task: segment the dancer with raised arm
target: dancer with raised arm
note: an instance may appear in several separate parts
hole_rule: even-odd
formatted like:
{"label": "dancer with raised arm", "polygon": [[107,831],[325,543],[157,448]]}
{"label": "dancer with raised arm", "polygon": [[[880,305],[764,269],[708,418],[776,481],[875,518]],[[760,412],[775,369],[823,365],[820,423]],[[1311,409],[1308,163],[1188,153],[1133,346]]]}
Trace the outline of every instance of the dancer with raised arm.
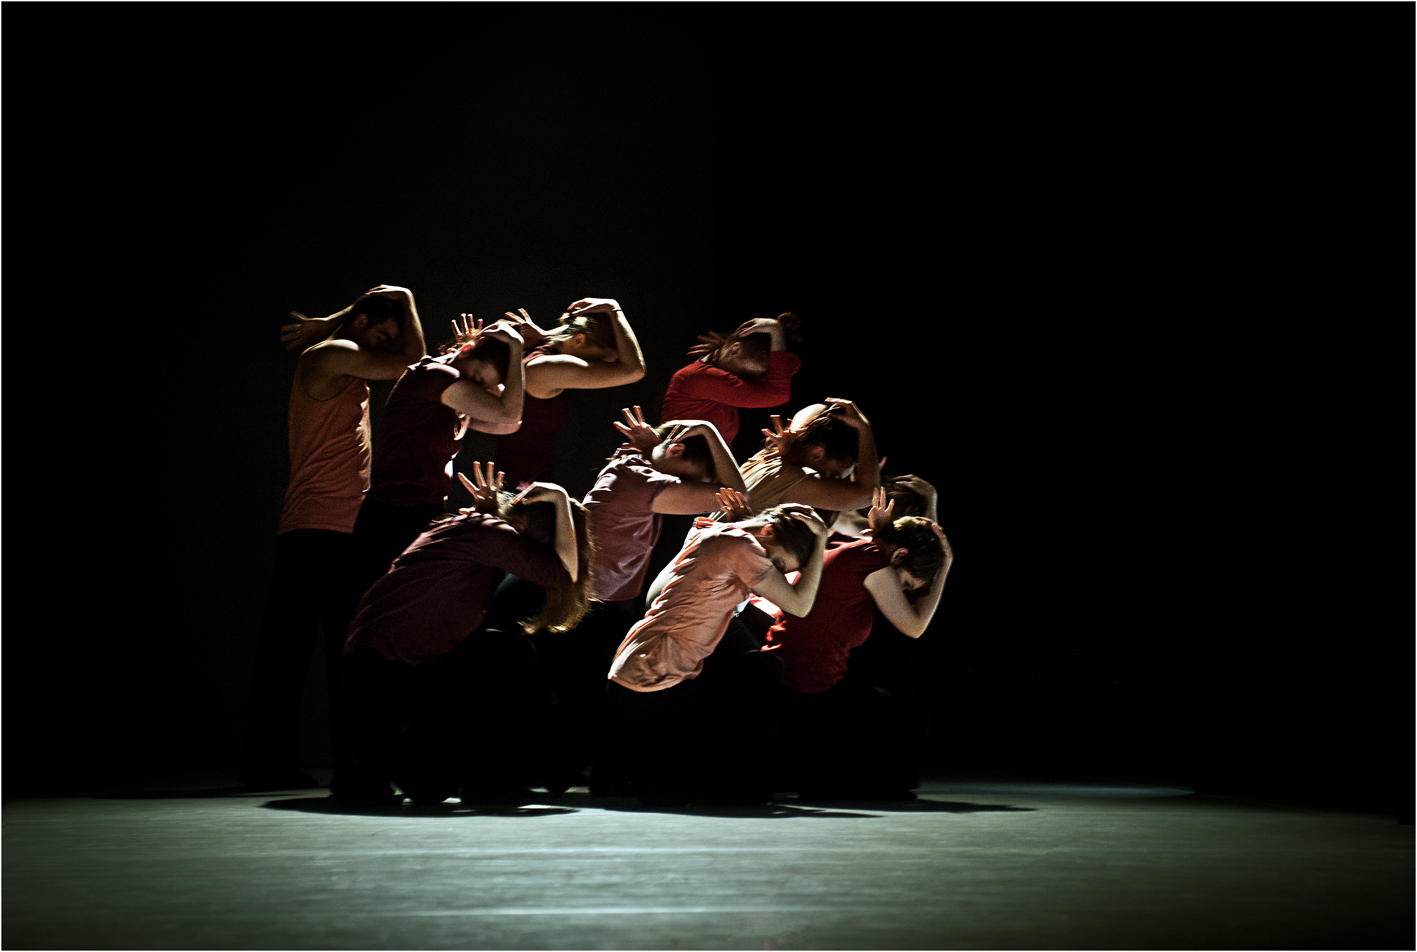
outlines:
{"label": "dancer with raised arm", "polygon": [[560,328],[549,332],[534,325],[525,310],[505,315],[527,339],[528,348],[524,355],[526,399],[519,428],[476,426],[485,432],[498,433],[497,458],[511,487],[555,478],[555,449],[558,435],[567,421],[569,402],[568,390],[610,388],[642,380],[646,371],[642,351],[621,306],[614,299],[584,298],[572,303],[560,317]]}
{"label": "dancer with raised arm", "polygon": [[[514,498],[498,494],[499,481],[488,462],[485,472],[474,465],[475,484],[459,474],[472,494],[475,506],[441,518],[421,534],[365,594],[349,633],[342,670],[353,710],[351,744],[357,764],[373,790],[395,782],[414,802],[438,802],[458,794],[468,801],[506,801],[524,798],[528,777],[526,724],[534,694],[535,651],[523,632],[571,629],[588,609],[591,550],[584,508],[556,485],[536,483]],[[546,589],[540,612],[520,620],[520,631],[490,630],[482,625],[497,581],[503,571]]]}
{"label": "dancer with raised arm", "polygon": [[[361,295],[353,304],[325,318],[311,319],[292,311],[298,322],[281,328],[288,349],[300,349],[288,409],[290,476],[278,530],[275,567],[258,642],[240,780],[252,788],[312,787],[316,781],[298,769],[296,744],[301,690],[314,647],[322,629],[328,659],[337,659],[345,636],[338,594],[351,551],[354,523],[368,483],[371,451],[367,380],[395,379],[407,364],[424,354],[424,338],[411,292],[404,288],[380,284]],[[329,667],[333,700],[335,666]]]}
{"label": "dancer with raised arm", "polygon": [[855,797],[913,799],[909,791],[918,784],[914,754],[929,721],[911,700],[860,677],[850,664],[851,653],[870,637],[876,608],[905,636],[918,639],[928,627],[939,604],[953,554],[940,526],[920,516],[893,517],[894,503],[882,487],[875,491],[866,536],[826,551],[818,599],[804,617],[781,611],[769,637],[784,668],[784,713],[788,772],[805,800]]}
{"label": "dancer with raised arm", "polygon": [[813,405],[795,415],[790,427],[783,427],[779,417],[774,416],[775,431],[764,430],[767,445],[741,466],[751,512],[758,512],[783,502],[799,503],[830,513],[833,521],[837,511],[869,506],[879,482],[879,462],[871,424],[853,401],[830,397],[826,403]]}
{"label": "dancer with raised arm", "polygon": [[691,420],[675,421],[653,429],[645,421],[640,407],[622,409],[625,422],[612,424],[627,439],[602,470],[584,499],[596,548],[592,575],[596,601],[586,621],[572,633],[536,635],[540,672],[552,701],[546,729],[546,784],[554,793],[574,784],[594,759],[602,718],[606,671],[625,632],[643,615],[642,593],[646,572],[665,514],[694,515],[716,510],[718,489],[744,486],[731,452],[711,422]]}
{"label": "dancer with raised arm", "polygon": [[688,352],[700,358],[676,372],[669,383],[662,405],[661,420],[702,419],[713,423],[729,446],[733,445],[740,428],[739,408],[769,408],[782,405],[791,398],[791,377],[801,368],[801,358],[785,349],[788,337],[794,334],[801,322],[796,314],[787,311],[776,319],[755,319],[745,322],[726,338],[714,333],[700,336],[700,343]]}
{"label": "dancer with raised arm", "polygon": [[[758,651],[751,634],[733,632],[735,607],[754,592],[793,614],[806,615],[817,595],[826,527],[809,507],[784,504],[739,523],[702,521],[691,533],[644,618],[630,630],[612,662],[607,696],[613,745],[642,801],[653,804],[712,802],[763,803],[773,796],[772,754],[777,735],[771,701],[781,682],[781,664],[771,654]],[[798,581],[790,584],[784,574],[800,570]]]}

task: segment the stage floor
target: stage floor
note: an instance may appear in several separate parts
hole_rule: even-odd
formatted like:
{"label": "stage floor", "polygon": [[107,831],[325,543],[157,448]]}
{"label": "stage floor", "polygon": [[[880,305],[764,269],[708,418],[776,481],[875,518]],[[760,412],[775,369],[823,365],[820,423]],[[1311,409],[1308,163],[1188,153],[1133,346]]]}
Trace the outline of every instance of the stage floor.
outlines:
{"label": "stage floor", "polygon": [[90,795],[6,800],[3,815],[3,946],[8,949],[1301,949],[1414,948],[1414,830],[1390,818],[1199,796],[1182,789],[1150,786],[931,781],[915,803],[780,804],[762,808],[656,810],[578,789],[540,804],[480,813],[453,803],[357,814],[331,812],[323,790],[252,794],[235,791],[234,772],[172,774]]}

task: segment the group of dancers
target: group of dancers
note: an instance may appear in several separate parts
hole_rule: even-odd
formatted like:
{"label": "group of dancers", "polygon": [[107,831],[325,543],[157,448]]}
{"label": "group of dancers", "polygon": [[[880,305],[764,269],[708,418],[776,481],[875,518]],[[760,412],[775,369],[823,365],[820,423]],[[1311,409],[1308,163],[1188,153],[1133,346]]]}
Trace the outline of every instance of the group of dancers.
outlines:
{"label": "group of dancers", "polygon": [[[554,482],[556,437],[566,424],[569,391],[623,386],[645,377],[645,360],[626,314],[615,299],[585,298],[570,304],[554,329],[541,329],[523,309],[488,325],[461,314],[440,354],[429,357],[413,294],[406,288],[380,284],[328,317],[298,319],[281,330],[288,348],[299,350],[288,414],[291,473],[279,529],[275,570],[259,643],[241,780],[253,788],[312,786],[295,761],[301,685],[321,629],[327,654],[334,769],[330,796],[357,803],[526,802],[535,786],[554,796],[580,784],[599,794],[637,796],[647,804],[763,803],[786,791],[806,799],[909,798],[918,781],[914,755],[929,719],[914,696],[859,672],[852,662],[879,615],[907,637],[919,638],[934,616],[952,559],[928,481],[883,475],[870,421],[851,399],[830,398],[773,420],[758,451],[740,465],[732,453],[741,408],[787,405],[800,359],[787,348],[798,327],[795,315],[747,321],[730,334],[707,333],[689,351],[695,359],[672,376],[656,426],[637,405],[606,424],[622,439],[582,500]],[[457,473],[474,504],[447,513],[455,460],[468,429],[496,435],[496,458]],[[651,578],[651,560],[668,516],[673,527],[695,516],[676,556]],[[375,445],[369,422],[369,380],[394,380]]]}

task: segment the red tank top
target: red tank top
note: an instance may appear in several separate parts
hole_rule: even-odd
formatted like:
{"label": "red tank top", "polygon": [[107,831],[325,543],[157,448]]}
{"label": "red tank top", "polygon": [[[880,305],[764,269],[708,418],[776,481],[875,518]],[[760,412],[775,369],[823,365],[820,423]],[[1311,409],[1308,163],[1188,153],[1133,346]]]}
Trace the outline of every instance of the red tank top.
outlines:
{"label": "red tank top", "polygon": [[312,399],[302,388],[298,371],[292,387],[288,411],[288,438],[291,472],[278,533],[307,528],[352,532],[370,476],[371,450],[369,414],[369,389],[365,380],[355,377],[337,396],[323,402]]}

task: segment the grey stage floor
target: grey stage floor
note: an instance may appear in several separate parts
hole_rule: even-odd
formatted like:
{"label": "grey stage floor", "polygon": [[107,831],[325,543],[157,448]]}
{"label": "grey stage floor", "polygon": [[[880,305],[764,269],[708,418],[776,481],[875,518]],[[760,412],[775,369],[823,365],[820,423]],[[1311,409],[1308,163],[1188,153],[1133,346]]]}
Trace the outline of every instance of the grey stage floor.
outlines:
{"label": "grey stage floor", "polygon": [[1259,805],[1157,787],[931,782],[915,804],[833,804],[664,812],[574,789],[559,800],[496,812],[472,812],[455,804],[360,815],[329,812],[323,790],[234,795],[223,777],[186,775],[115,795],[10,799],[3,806],[3,948],[296,949],[1063,949],[1413,948],[1414,879],[1413,828],[1382,816]]}

